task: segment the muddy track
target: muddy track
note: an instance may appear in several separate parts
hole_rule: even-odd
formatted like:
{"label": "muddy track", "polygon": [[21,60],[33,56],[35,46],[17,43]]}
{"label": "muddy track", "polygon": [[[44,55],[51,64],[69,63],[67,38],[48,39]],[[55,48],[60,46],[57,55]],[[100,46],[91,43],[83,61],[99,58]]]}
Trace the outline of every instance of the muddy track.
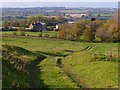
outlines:
{"label": "muddy track", "polygon": [[44,84],[44,80],[41,79],[41,76],[40,67],[38,66],[40,63],[41,62],[47,57],[41,57],[43,58],[39,57],[37,59],[32,62],[31,63],[28,68],[28,74],[30,86],[30,88],[47,88],[48,86]]}

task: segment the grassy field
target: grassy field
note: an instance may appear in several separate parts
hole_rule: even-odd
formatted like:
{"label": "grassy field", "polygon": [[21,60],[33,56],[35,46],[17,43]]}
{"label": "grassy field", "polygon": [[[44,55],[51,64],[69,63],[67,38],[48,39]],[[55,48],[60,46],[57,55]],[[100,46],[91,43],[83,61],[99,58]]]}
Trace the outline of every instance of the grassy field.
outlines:
{"label": "grassy field", "polygon": [[[39,72],[40,70],[40,74],[39,74],[35,72],[31,72],[38,74],[37,77],[43,80],[45,85],[50,88],[55,87],[63,88],[64,87],[69,88],[73,88],[83,86],[81,87],[100,88],[108,88],[114,87],[114,88],[118,87],[118,65],[117,61],[113,61],[110,57],[109,59],[109,53],[112,52],[115,59],[119,57],[117,57],[118,45],[117,43],[95,43],[75,42],[63,40],[54,40],[50,39],[47,40],[35,38],[23,38],[7,37],[3,37],[3,44],[15,45],[16,46],[24,48],[32,52],[39,54],[42,54],[47,57],[42,62],[37,64],[38,70]],[[104,58],[100,60],[96,60],[94,57],[95,54],[101,54],[101,53],[106,55],[107,58],[108,56],[108,60],[105,61],[106,58]],[[63,67],[64,68],[60,68],[56,66],[57,57],[62,59]],[[36,87],[39,87],[39,79],[36,79],[36,82],[34,81],[36,84]]]}
{"label": "grassy field", "polygon": [[[26,35],[36,36],[40,36],[38,35],[41,33],[44,35],[44,34],[48,34],[52,36],[55,35],[59,34],[58,33],[57,31],[43,31],[43,32],[26,32]],[[19,35],[20,35],[20,32],[16,31],[4,31],[5,32],[0,32],[0,36],[2,33],[2,35],[6,34],[10,35],[8,34],[13,34],[15,32]]]}

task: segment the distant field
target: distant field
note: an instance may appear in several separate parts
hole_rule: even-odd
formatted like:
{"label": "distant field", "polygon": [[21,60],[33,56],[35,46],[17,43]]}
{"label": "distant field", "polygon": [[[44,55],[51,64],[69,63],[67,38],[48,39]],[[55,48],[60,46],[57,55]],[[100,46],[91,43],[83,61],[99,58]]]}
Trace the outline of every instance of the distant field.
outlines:
{"label": "distant field", "polygon": [[[58,88],[67,87],[79,87],[78,84],[85,87],[96,88],[118,87],[118,66],[117,62],[109,61],[95,61],[94,57],[94,53],[97,53],[108,54],[111,52],[113,53],[115,57],[117,56],[118,44],[116,43],[91,43],[79,42],[75,42],[63,40],[49,40],[26,38],[19,38],[7,37],[3,37],[3,44],[8,44],[13,45],[27,49],[33,52],[41,53],[47,57],[47,58],[42,61],[38,66],[41,73],[39,76],[43,81],[44,79],[44,84],[50,87],[60,87]],[[56,67],[56,62],[57,58],[62,58],[63,68],[60,68]],[[38,83],[39,83],[39,81],[35,82]]]}
{"label": "distant field", "polygon": [[[111,14],[100,14],[100,16],[111,16]],[[98,16],[98,14],[93,14],[93,16]]]}
{"label": "distant field", "polygon": [[72,13],[79,13],[88,12],[85,10],[61,10],[61,12]]}
{"label": "distant field", "polygon": [[[56,31],[42,31],[44,32],[26,32],[26,36],[27,35],[37,36],[41,33],[44,35],[44,34],[57,35],[59,33]],[[7,34],[13,34],[11,33],[16,32],[19,36],[20,32],[16,31],[18,32],[14,31],[3,31],[5,32],[0,32],[0,34],[4,34],[2,35]]]}

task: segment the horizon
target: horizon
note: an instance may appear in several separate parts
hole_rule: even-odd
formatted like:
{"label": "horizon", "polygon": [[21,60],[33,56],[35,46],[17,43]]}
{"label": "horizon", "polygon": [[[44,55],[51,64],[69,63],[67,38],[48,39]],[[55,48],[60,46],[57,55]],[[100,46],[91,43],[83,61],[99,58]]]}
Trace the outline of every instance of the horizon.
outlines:
{"label": "horizon", "polygon": [[43,7],[59,7],[74,8],[118,8],[118,2],[3,2],[2,4],[2,8],[28,8]]}

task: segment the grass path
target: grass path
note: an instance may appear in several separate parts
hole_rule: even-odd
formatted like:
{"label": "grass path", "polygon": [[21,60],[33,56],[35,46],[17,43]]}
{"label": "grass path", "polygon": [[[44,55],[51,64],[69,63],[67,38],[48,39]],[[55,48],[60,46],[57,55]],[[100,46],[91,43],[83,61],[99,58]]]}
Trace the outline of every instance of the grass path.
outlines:
{"label": "grass path", "polygon": [[[115,56],[117,56],[118,48],[118,44],[116,43],[101,43],[75,42],[63,40],[59,40],[47,39],[45,40],[41,38],[38,39],[34,38],[29,38],[3,37],[3,43],[7,43],[13,45],[19,46],[34,52],[41,53],[47,57],[41,62],[36,62],[38,61],[33,62],[36,63],[32,65],[30,71],[31,69],[31,86],[36,87],[45,86],[51,88],[72,88],[76,87],[78,88],[82,86],[83,87],[87,87],[90,86],[90,88],[103,88],[114,87],[112,88],[118,87],[118,71],[117,73],[118,68],[118,64],[114,62],[108,61],[95,61],[93,57],[94,57],[94,53],[99,53],[108,54],[112,51]],[[65,67],[61,68],[56,67],[56,59],[60,57],[62,58],[62,62],[64,66]],[[33,67],[35,68],[32,69],[32,66]],[[43,82],[43,86],[42,84]]]}
{"label": "grass path", "polygon": [[45,85],[49,85],[51,89],[52,88],[79,88],[77,84],[78,83],[73,82],[70,77],[67,76],[65,72],[56,66],[56,57],[49,57],[47,58],[38,65],[40,66],[42,71],[41,72],[41,76],[43,80],[44,78],[44,82],[47,84]]}
{"label": "grass path", "polygon": [[[62,78],[65,77],[66,77],[66,78],[65,82],[67,83],[64,84],[66,84],[65,88],[66,86],[71,87],[72,86],[73,88],[74,84],[77,88],[83,88],[88,87],[85,83],[81,81],[79,77],[73,77],[75,76],[70,67],[69,69],[68,66],[66,69],[66,65],[64,68],[64,66],[61,68],[60,68],[56,66],[56,62],[58,57],[56,56],[51,56],[47,58],[46,57],[45,61],[41,62],[43,63],[39,65],[41,66],[43,71],[42,72],[44,76],[43,77],[46,82],[47,84],[48,82],[48,85],[52,86],[52,85],[49,84],[53,84],[52,83],[55,82],[54,84],[58,84],[53,86],[59,87],[59,85],[62,86],[62,83],[58,83],[57,81],[62,82]],[[89,50],[95,46],[92,45],[90,45],[81,50],[80,51],[81,52],[84,50]],[[57,72],[58,72],[63,74],[63,76],[58,75],[60,76],[57,78],[58,77],[54,77],[54,76],[55,73]],[[67,57],[72,55],[77,52],[74,52],[68,51],[70,52],[66,57]],[[51,69],[55,71],[57,71],[55,72],[54,73],[54,74],[53,73],[52,71],[48,71],[49,69],[52,70]],[[45,76],[47,75],[48,77],[49,82],[47,80]],[[70,82],[73,83],[73,87],[72,85],[69,85],[69,82]],[[61,80],[57,80],[57,79],[61,78]],[[53,82],[50,83],[51,79]],[[60,58],[66,58],[64,57],[62,57]],[[78,50],[77,53],[78,52],[79,52]],[[53,75],[52,77],[51,75],[52,75]],[[52,80],[53,79],[55,80]],[[66,81],[69,81],[67,82]]]}
{"label": "grass path", "polygon": [[28,71],[29,75],[28,73],[29,79],[29,80],[31,88],[48,88],[48,86],[44,84],[44,80],[42,80],[40,76],[41,76],[41,71],[38,65],[39,64],[41,63],[44,58],[40,59],[42,58],[37,58],[37,59],[33,61],[29,67]]}
{"label": "grass path", "polygon": [[[68,77],[74,82],[76,83],[79,88],[87,88],[85,87],[89,88],[88,84],[87,86],[83,81],[81,81],[80,77],[76,77],[73,72],[71,68],[72,67],[66,66],[65,67],[63,63],[63,67],[61,68],[60,69],[65,72]],[[92,49],[92,47],[93,49],[95,45],[90,45],[86,47],[79,51],[73,52],[70,53],[67,57],[68,57],[76,53],[77,52],[88,51]]]}

